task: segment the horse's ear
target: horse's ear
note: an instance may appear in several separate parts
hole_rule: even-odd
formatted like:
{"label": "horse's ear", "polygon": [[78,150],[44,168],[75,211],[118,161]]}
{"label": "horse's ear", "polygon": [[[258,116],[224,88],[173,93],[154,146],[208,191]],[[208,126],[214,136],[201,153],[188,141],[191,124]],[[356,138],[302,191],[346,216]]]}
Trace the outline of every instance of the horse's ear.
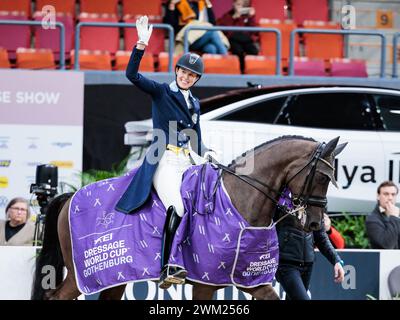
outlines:
{"label": "horse's ear", "polygon": [[333,156],[335,157],[342,152],[345,147],[346,147],[348,143],[346,142],[347,143],[343,143],[337,146],[333,152]]}
{"label": "horse's ear", "polygon": [[328,142],[324,149],[323,149],[320,157],[322,158],[326,158],[331,155],[334,151],[336,147],[340,137],[339,136],[335,138]]}

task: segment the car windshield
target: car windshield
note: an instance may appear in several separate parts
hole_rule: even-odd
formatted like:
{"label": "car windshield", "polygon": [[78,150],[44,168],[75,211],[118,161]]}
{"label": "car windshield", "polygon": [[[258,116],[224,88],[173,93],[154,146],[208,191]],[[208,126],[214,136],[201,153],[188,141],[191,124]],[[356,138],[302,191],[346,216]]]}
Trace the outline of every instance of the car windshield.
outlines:
{"label": "car windshield", "polygon": [[377,111],[382,121],[385,130],[394,131],[400,131],[400,97],[396,96],[382,95],[374,95],[374,100],[376,105]]}
{"label": "car windshield", "polygon": [[338,93],[323,93],[301,94],[296,96],[280,116],[277,123],[299,126],[332,129],[355,130],[371,130],[376,127],[371,114],[371,107],[367,95],[362,93],[347,93],[342,92]]}

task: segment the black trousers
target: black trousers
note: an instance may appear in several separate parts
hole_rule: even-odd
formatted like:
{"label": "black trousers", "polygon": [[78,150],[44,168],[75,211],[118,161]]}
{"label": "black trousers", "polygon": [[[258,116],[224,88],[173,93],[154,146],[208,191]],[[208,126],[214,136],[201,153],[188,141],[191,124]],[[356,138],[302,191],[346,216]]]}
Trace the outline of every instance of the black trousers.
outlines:
{"label": "black trousers", "polygon": [[286,300],[311,300],[307,293],[312,275],[313,263],[306,264],[284,263],[280,263],[276,274],[276,278],[286,293]]}
{"label": "black trousers", "polygon": [[255,44],[249,35],[245,33],[241,32],[236,32],[229,38],[230,46],[231,44],[230,50],[233,54],[238,55],[240,63],[240,68],[242,73],[244,73],[244,69],[245,65],[244,60],[246,54],[254,55],[258,55],[258,50]]}

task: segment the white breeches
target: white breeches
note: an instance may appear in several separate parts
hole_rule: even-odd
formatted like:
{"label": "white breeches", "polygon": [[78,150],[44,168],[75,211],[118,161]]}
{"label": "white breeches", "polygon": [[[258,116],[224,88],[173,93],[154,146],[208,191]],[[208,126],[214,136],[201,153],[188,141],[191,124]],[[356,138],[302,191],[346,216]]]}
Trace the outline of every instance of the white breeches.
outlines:
{"label": "white breeches", "polygon": [[170,150],[166,150],[160,160],[153,178],[153,184],[157,192],[159,197],[167,210],[172,204],[176,209],[177,214],[182,217],[184,213],[184,206],[182,200],[180,191],[183,173],[192,165],[190,159],[189,155],[185,155],[182,150],[178,154]]}

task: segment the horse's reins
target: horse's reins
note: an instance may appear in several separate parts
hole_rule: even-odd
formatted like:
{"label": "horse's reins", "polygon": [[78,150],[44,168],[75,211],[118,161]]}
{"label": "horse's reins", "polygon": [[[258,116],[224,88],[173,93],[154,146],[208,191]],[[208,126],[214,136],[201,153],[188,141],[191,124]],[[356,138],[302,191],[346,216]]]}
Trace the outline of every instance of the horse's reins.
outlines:
{"label": "horse's reins", "polygon": [[[286,205],[282,205],[274,198],[257,186],[254,182],[274,192],[280,196],[282,196],[282,191],[279,191],[265,183],[258,180],[258,179],[245,175],[238,174],[226,166],[218,162],[212,157],[210,162],[218,167],[222,171],[228,172],[249,185],[271,200],[277,208],[285,212],[285,214],[274,223],[276,224],[285,218],[289,215],[296,215],[297,212],[301,212],[297,218],[301,219],[305,211],[308,203],[313,206],[325,207],[327,203],[326,197],[310,196],[312,183],[316,170],[316,165],[319,160],[323,162],[333,169],[332,165],[324,159],[320,158],[325,143],[320,143],[317,147],[309,161],[295,174],[288,180],[282,190],[285,190],[290,182],[305,169],[309,166],[312,165],[310,172],[307,176],[301,192],[300,196],[292,198],[294,209],[289,209]],[[211,197],[213,197],[217,189],[217,186],[222,174],[219,174]],[[307,194],[304,199],[302,196],[306,189]]]}

